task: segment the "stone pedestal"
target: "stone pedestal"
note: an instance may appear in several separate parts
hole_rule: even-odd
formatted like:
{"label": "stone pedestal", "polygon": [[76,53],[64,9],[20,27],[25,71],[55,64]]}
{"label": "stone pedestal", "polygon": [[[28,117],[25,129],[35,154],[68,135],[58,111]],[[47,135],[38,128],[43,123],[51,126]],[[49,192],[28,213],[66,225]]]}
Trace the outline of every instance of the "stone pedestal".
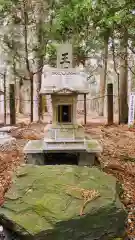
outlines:
{"label": "stone pedestal", "polygon": [[[26,163],[30,164],[39,165],[46,165],[46,154],[53,153],[53,155],[62,154],[60,153],[75,154],[75,153],[80,156],[78,156],[79,160],[75,160],[77,159],[75,158],[74,162],[70,161],[73,164],[77,164],[81,166],[90,166],[88,167],[94,166],[96,157],[96,154],[101,152],[102,150],[101,146],[100,145],[97,141],[92,139],[88,140],[78,139],[73,140],[67,139],[62,139],[57,141],[53,139],[49,138],[46,138],[42,140],[32,140],[28,142],[24,149],[24,153],[27,155],[27,159]],[[57,159],[58,159],[58,163],[59,165],[59,160],[56,155],[56,160]],[[64,160],[63,158],[63,162],[64,164]]]}
{"label": "stone pedestal", "polygon": [[40,165],[45,165],[44,154],[42,153],[35,153],[31,154],[33,153],[29,154],[31,153],[27,154],[26,164],[27,162],[27,164]]}
{"label": "stone pedestal", "polygon": [[95,158],[95,153],[80,152],[79,155],[79,160],[78,165],[81,166],[94,166]]}

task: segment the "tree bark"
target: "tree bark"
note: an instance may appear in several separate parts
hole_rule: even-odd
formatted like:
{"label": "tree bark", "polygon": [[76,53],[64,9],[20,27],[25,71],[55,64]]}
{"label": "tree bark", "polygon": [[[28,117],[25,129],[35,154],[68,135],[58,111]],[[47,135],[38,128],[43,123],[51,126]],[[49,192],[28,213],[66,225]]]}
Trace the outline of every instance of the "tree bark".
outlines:
{"label": "tree bark", "polygon": [[28,44],[28,18],[27,5],[25,0],[23,0],[23,9],[24,25],[24,43],[25,59],[26,67],[29,77],[30,81],[31,97],[31,114],[30,121],[33,122],[33,73],[31,72],[29,60]]}
{"label": "tree bark", "polygon": [[114,38],[115,40],[114,32],[113,30],[112,35],[112,54],[113,60],[114,70],[117,76],[117,82],[118,80],[117,84],[117,88],[118,102],[118,124],[120,124],[120,94],[119,96],[120,92],[119,90],[120,88],[119,89],[120,81],[120,73],[119,73],[117,64],[116,60],[115,45]]}
{"label": "tree bark", "polygon": [[16,123],[16,117],[15,102],[15,84],[10,84],[10,94],[9,92],[10,98],[10,125],[15,125]]}
{"label": "tree bark", "polygon": [[6,74],[5,72],[3,77],[4,81],[4,125],[6,125],[6,120],[7,112],[6,105],[7,107],[6,101],[7,103],[6,98]]}
{"label": "tree bark", "polygon": [[[42,72],[41,71],[37,73],[37,77],[38,83],[37,89],[38,103],[38,119],[40,122],[40,120],[42,116],[42,95],[38,92],[40,92],[41,86]],[[41,59],[39,59],[38,64],[38,69],[42,68],[40,67],[43,66],[43,60]]]}
{"label": "tree bark", "polygon": [[111,83],[107,84],[107,121],[108,125],[112,125],[113,123],[113,85],[114,84]]}
{"label": "tree bark", "polygon": [[[37,3],[37,23],[36,27],[37,39],[37,50],[36,54],[37,62],[37,71],[36,78],[38,82],[36,91],[37,89],[38,105],[38,118],[39,122],[43,114],[42,115],[43,111],[42,100],[42,95],[39,94],[41,87],[42,70],[44,62],[45,48],[47,43],[45,39],[43,28],[44,21],[45,15],[44,6],[42,1],[39,3]],[[44,109],[47,111],[47,108]]]}
{"label": "tree bark", "polygon": [[31,100],[30,110],[31,109],[30,121],[33,122],[33,87],[34,89],[33,82],[33,75],[31,75],[30,80],[30,86]]}
{"label": "tree bark", "polygon": [[127,91],[128,83],[127,85],[128,79],[128,53],[127,49],[128,43],[128,30],[124,28],[121,39],[120,44],[120,83],[119,87],[120,105],[120,123],[127,123],[128,121],[128,110],[127,95]]}
{"label": "tree bark", "polygon": [[88,124],[87,123],[87,105],[86,107],[87,102],[86,98],[86,94],[84,94],[84,125]]}
{"label": "tree bark", "polygon": [[38,81],[38,90],[37,88],[38,92],[38,114],[39,122],[42,115],[42,97],[39,93],[39,92],[41,88],[42,71],[40,71],[38,70],[43,68],[43,50],[44,46],[43,31],[42,27],[43,23],[43,12],[40,17],[40,11],[39,14],[39,20],[37,28],[37,33],[38,47],[39,45],[38,50],[38,58],[37,63],[38,71],[39,71],[37,75]]}
{"label": "tree bark", "polygon": [[106,86],[107,70],[108,54],[108,41],[109,37],[108,36],[104,38],[104,52],[103,67],[100,77],[100,99],[99,112],[99,116],[104,116],[104,106],[105,94]]}

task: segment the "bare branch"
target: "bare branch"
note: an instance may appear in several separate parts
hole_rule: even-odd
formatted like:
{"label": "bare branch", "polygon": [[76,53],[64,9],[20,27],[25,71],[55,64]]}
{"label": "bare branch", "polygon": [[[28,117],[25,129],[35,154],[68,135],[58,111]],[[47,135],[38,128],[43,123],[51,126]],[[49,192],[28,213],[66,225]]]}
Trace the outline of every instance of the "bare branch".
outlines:
{"label": "bare branch", "polygon": [[97,64],[99,65],[90,73],[92,75],[89,75],[88,80],[92,77],[94,72],[98,70],[99,67],[101,67],[101,64]]}
{"label": "bare branch", "polygon": [[[119,53],[117,53],[117,57],[119,57],[123,60],[125,60],[125,54],[123,57],[123,54]],[[129,65],[128,63],[128,68],[131,72],[131,73],[135,75],[135,72],[131,69],[133,68],[129,66]],[[121,67],[126,67],[122,65],[121,65]]]}
{"label": "bare branch", "polygon": [[128,43],[128,48],[130,49],[133,54],[135,54],[135,50],[130,46],[129,45]]}

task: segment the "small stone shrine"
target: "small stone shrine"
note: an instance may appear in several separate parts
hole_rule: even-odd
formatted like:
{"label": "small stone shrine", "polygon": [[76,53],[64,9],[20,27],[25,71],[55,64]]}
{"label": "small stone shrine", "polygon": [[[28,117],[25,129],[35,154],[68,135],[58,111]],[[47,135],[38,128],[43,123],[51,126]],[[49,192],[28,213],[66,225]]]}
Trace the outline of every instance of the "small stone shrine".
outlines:
{"label": "small stone shrine", "polygon": [[43,73],[40,94],[45,95],[50,95],[52,104],[52,123],[49,128],[47,137],[41,140],[32,140],[28,142],[24,149],[24,153],[27,154],[27,163],[34,164],[42,165],[47,164],[69,164],[86,165],[90,166],[94,165],[95,157],[97,153],[101,152],[102,149],[98,141],[85,137],[84,127],[77,122],[77,103],[78,95],[82,94],[86,94],[89,92],[89,88],[87,80],[87,75],[83,74],[77,70],[73,68],[62,68],[60,69],[54,68],[48,70]]}

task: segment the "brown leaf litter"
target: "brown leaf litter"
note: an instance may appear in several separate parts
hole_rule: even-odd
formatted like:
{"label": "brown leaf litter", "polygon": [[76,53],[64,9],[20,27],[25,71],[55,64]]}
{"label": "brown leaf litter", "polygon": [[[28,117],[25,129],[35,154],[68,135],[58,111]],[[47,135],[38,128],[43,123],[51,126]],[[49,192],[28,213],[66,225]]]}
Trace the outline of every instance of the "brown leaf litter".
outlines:
{"label": "brown leaf litter", "polygon": [[[97,126],[95,127],[91,125],[91,126],[86,127],[86,132],[90,134],[92,136],[100,141],[103,147],[103,152],[100,157],[100,161],[103,169],[106,172],[115,176],[122,184],[124,191],[122,198],[122,200],[125,206],[129,213],[128,218],[127,226],[128,226],[127,230],[130,237],[135,237],[135,132],[127,127],[127,125],[123,125],[119,126],[116,125],[112,126]],[[131,221],[131,217],[132,215],[132,219]]]}
{"label": "brown leaf litter", "polygon": [[39,140],[43,138],[44,134],[44,130],[43,126],[45,125],[41,124],[32,123],[34,124],[25,125],[24,123],[23,123],[21,124],[19,124],[17,129],[12,129],[10,132],[11,136],[17,139],[33,140]]}
{"label": "brown leaf litter", "polygon": [[4,195],[5,193],[8,189],[11,183],[12,175],[15,169],[22,163],[24,163],[24,159],[23,148],[29,139],[41,139],[41,138],[44,134],[44,129],[45,125],[43,124],[38,124],[35,123],[27,125],[25,124],[19,124],[18,128],[10,130],[9,134],[17,139],[17,144],[15,145],[15,149],[13,148],[6,150],[6,147],[4,151],[0,147],[0,206],[4,201]]}

